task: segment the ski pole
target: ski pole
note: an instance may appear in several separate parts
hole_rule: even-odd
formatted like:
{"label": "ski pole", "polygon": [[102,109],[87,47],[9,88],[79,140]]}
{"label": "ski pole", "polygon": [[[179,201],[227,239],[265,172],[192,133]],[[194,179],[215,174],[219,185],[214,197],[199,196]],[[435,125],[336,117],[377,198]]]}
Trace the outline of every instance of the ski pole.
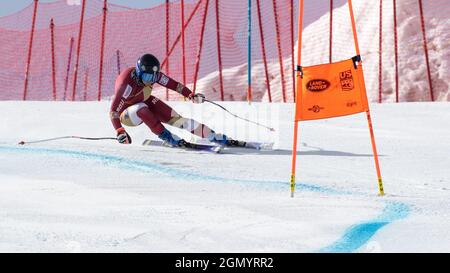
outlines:
{"label": "ski pole", "polygon": [[63,137],[59,137],[53,138],[45,139],[33,141],[21,141],[17,144],[21,145],[37,143],[52,141],[62,139],[68,139],[73,138],[73,139],[92,140],[117,140],[117,138],[109,137],[92,138],[90,137],[71,136],[61,136]]}
{"label": "ski pole", "polygon": [[274,128],[266,126],[256,122],[240,117],[235,114],[232,113],[224,107],[214,102],[210,101],[206,99],[204,101],[208,102],[217,106],[221,108],[222,109],[235,117],[243,120],[257,125],[265,128],[269,130],[274,132],[275,130]]}

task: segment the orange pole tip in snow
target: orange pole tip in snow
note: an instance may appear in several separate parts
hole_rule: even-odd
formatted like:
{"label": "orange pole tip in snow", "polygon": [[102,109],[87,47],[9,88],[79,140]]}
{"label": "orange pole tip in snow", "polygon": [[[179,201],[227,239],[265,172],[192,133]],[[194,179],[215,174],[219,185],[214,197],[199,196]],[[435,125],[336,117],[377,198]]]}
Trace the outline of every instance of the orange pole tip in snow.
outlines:
{"label": "orange pole tip in snow", "polygon": [[380,196],[384,196],[384,190],[382,180],[381,178],[378,179],[379,189],[379,194]]}

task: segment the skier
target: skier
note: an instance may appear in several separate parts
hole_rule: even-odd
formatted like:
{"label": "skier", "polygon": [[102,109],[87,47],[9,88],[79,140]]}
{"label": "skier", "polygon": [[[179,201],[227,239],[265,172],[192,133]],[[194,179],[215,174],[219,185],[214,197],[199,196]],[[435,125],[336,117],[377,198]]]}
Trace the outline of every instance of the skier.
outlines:
{"label": "skier", "polygon": [[156,83],[179,93],[190,100],[194,103],[203,103],[205,99],[204,95],[199,93],[195,94],[184,85],[174,80],[160,71],[160,63],[156,57],[150,54],[145,54],[138,59],[135,67],[131,67],[123,71],[117,78],[115,84],[115,95],[110,108],[110,117],[113,125],[117,133],[117,140],[123,144],[130,144],[132,141],[130,136],[122,126],[122,124],[129,126],[137,126],[144,123],[149,127],[151,131],[155,134],[169,146],[174,147],[181,147],[186,145],[186,141],[171,133],[162,123],[171,125],[188,131],[193,134],[223,146],[231,145],[235,142],[223,134],[218,134],[213,130],[207,126],[192,119],[183,117],[161,100],[151,95],[153,85]]}

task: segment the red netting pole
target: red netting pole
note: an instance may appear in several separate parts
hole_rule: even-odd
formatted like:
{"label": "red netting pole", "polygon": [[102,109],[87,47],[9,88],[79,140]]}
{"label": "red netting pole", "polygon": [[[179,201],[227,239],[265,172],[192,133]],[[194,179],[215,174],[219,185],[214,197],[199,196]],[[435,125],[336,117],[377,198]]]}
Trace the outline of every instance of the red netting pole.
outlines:
{"label": "red netting pole", "polygon": [[[172,46],[169,51],[169,53],[165,58],[161,65],[161,68],[165,67],[166,64],[170,55],[171,55],[176,46],[180,40],[181,38],[181,30],[180,32],[172,45]],[[195,14],[196,14],[200,5],[203,0],[199,0],[190,15],[188,19],[184,25],[184,28],[188,28],[187,27]]]}
{"label": "red netting pole", "polygon": [[98,101],[100,101],[102,96],[101,92],[102,84],[103,70],[104,50],[105,37],[106,25],[107,5],[107,0],[104,0],[103,14],[102,27],[101,41],[100,48],[100,56],[99,73],[98,92],[98,98],[97,96]]}
{"label": "red netting pole", "polygon": [[52,84],[53,96],[53,100],[56,100],[56,80],[55,61],[55,55],[54,36],[54,21],[52,17],[50,24],[51,36],[51,45],[52,63]]}
{"label": "red netting pole", "polygon": [[264,65],[265,73],[266,83],[268,94],[269,102],[273,102],[272,101],[269,76],[268,69],[265,44],[263,28],[262,22],[261,9],[260,4],[260,0],[256,0],[257,6],[257,10],[259,26],[260,33],[261,47]]}
{"label": "red netting pole", "polygon": [[330,0],[330,21],[329,28],[330,26],[329,43],[329,63],[332,63],[332,53],[333,29],[333,0]]}
{"label": "red netting pole", "polygon": [[296,91],[295,78],[295,71],[294,52],[294,42],[295,44],[294,37],[294,0],[291,0],[290,5],[290,10],[291,30],[291,67],[292,73],[293,93],[293,102],[297,101],[295,96],[296,94],[295,89]]}
{"label": "red netting pole", "polygon": [[37,14],[38,0],[34,0],[34,8],[32,21],[32,25],[30,35],[29,45],[28,50],[28,54],[26,68],[24,85],[23,100],[26,100],[27,94],[28,84],[29,70],[31,61],[32,53],[33,37],[34,39],[35,23]]}
{"label": "red netting pole", "polygon": [[426,62],[427,68],[427,75],[429,84],[430,94],[431,101],[434,101],[433,89],[429,61],[428,51],[426,33],[424,20],[424,16],[423,9],[422,0],[419,0],[419,7],[421,22],[421,27],[423,39],[423,45],[425,53]]}
{"label": "red netting pole", "polygon": [[68,59],[66,72],[65,85],[63,99],[65,102],[67,93],[68,87],[69,73],[70,71],[71,61],[73,49],[74,39],[72,36],[70,39],[70,43]]}
{"label": "red netting pole", "polygon": [[120,51],[118,50],[116,50],[116,54],[117,70],[119,76],[121,72],[120,57]]}
{"label": "red netting pole", "polygon": [[393,4],[394,22],[394,36],[395,62],[395,85],[396,103],[400,102],[399,101],[399,85],[398,66],[398,44],[397,25],[397,15],[396,4],[396,0],[393,0]]}
{"label": "red netting pole", "polygon": [[252,30],[251,25],[252,18],[251,17],[251,1],[253,0],[248,0],[248,46],[247,50],[248,54],[247,53],[248,63],[248,81],[247,96],[247,100],[250,104],[252,100],[252,79],[251,75],[252,75],[251,71],[252,67],[251,56],[252,49],[251,44],[251,34]]}
{"label": "red netting pole", "polygon": [[379,97],[378,102],[381,103],[382,103],[382,77],[383,79],[382,74],[382,4],[383,0],[380,0],[379,15]]}
{"label": "red netting pole", "polygon": [[85,70],[84,81],[84,85],[83,98],[85,102],[87,99],[88,82],[89,72],[89,68],[86,68]]}
{"label": "red netting pole", "polygon": [[[170,74],[169,67],[169,51],[170,33],[170,0],[166,0],[165,10],[166,14],[166,56],[167,60],[166,73],[169,74]],[[166,101],[170,100],[169,99],[169,90],[170,89],[166,88]]]}
{"label": "red netting pole", "polygon": [[277,39],[277,43],[278,53],[280,68],[280,72],[282,84],[282,88],[283,102],[286,102],[286,90],[284,73],[283,60],[281,45],[280,36],[280,32],[278,18],[278,14],[277,9],[276,0],[273,0],[273,6],[275,23]]}
{"label": "red netting pole", "polygon": [[224,92],[223,83],[222,64],[221,47],[220,36],[221,38],[220,31],[220,21],[219,4],[219,0],[216,0],[216,26],[217,40],[218,56],[219,74],[220,86],[221,100],[224,101]]}
{"label": "red netting pole", "polygon": [[72,101],[76,100],[75,99],[76,90],[78,71],[79,60],[81,45],[83,30],[84,21],[85,7],[86,0],[82,0],[82,8],[80,22],[79,32],[77,49],[77,53],[74,71],[73,87],[72,92]]}
{"label": "red netting pole", "polygon": [[199,48],[196,60],[196,67],[194,77],[193,93],[197,92],[196,91],[196,88],[198,77],[199,70],[203,45],[204,35],[206,23],[207,16],[209,4],[209,0],[206,0],[206,4],[205,9],[202,20],[202,26],[200,39],[199,44]]}
{"label": "red netting pole", "polygon": [[184,0],[181,0],[181,29],[182,57],[182,64],[183,80],[183,84],[186,85],[186,65],[185,46],[185,24],[184,26],[185,18],[185,13]]}

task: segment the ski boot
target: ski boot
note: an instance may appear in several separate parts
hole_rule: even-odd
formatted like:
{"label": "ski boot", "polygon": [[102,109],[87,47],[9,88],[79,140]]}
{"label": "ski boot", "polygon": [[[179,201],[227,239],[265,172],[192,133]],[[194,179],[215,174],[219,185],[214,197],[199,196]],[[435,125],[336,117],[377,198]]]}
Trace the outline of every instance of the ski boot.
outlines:
{"label": "ski boot", "polygon": [[165,128],[164,131],[157,137],[164,141],[164,145],[172,147],[178,147],[183,145],[186,141],[185,141],[177,136],[172,134],[172,133]]}
{"label": "ski boot", "polygon": [[208,137],[208,140],[221,146],[236,147],[245,147],[245,142],[232,139],[223,134],[216,134],[213,130]]}

